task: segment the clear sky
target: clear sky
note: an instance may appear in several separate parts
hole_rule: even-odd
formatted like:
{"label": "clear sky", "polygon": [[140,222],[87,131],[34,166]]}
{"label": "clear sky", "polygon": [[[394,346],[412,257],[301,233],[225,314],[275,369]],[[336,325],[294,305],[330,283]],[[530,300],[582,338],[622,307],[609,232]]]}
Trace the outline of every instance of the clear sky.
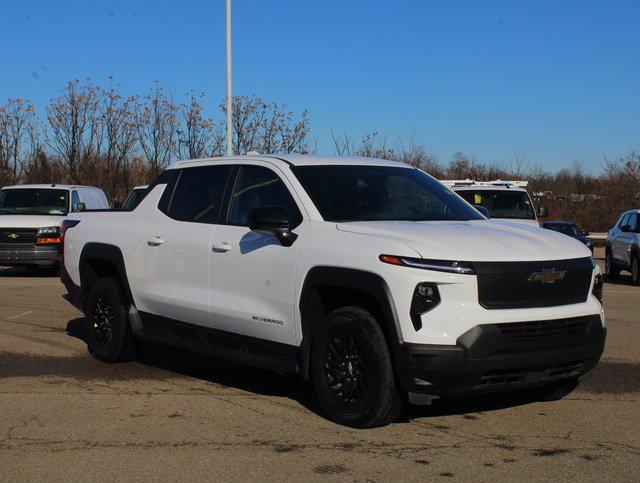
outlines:
{"label": "clear sky", "polygon": [[[640,1],[485,1],[233,0],[234,68],[234,94],[255,94],[269,100],[287,103],[293,110],[309,109],[313,131],[320,152],[331,153],[330,128],[357,136],[370,131],[386,132],[389,143],[412,136],[445,163],[458,150],[484,161],[507,161],[517,154],[554,171],[579,159],[597,172],[604,156],[616,157],[640,146]],[[107,1],[3,0],[0,18],[0,98],[27,97],[41,109],[69,79],[90,77],[100,84],[113,74],[127,93],[145,93],[158,79],[176,98],[192,88],[208,93],[212,115],[225,94],[224,0],[120,0]]]}

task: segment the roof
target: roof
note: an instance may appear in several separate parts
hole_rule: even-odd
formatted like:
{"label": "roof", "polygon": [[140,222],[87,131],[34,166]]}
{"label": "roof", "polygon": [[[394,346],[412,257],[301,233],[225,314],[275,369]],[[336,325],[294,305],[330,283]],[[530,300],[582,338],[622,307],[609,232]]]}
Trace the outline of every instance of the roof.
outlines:
{"label": "roof", "polygon": [[220,163],[237,164],[250,160],[266,161],[286,164],[292,166],[319,165],[371,165],[384,166],[409,167],[404,163],[394,161],[375,158],[359,157],[333,156],[309,155],[292,155],[288,154],[284,155],[255,155],[251,155],[224,157],[217,157],[178,161],[170,166],[169,169],[195,165],[203,165]]}
{"label": "roof", "polygon": [[81,188],[94,189],[98,190],[99,188],[91,186],[77,185],[53,184],[23,184],[25,185],[20,185],[6,186],[1,189],[68,189]]}
{"label": "roof", "polygon": [[[450,186],[451,189],[455,191],[463,191],[467,190],[476,191],[480,190],[485,191],[489,190],[520,191],[526,191],[526,188],[509,185],[504,185],[482,184],[473,184],[475,185],[454,186]],[[447,184],[442,181],[444,185]]]}

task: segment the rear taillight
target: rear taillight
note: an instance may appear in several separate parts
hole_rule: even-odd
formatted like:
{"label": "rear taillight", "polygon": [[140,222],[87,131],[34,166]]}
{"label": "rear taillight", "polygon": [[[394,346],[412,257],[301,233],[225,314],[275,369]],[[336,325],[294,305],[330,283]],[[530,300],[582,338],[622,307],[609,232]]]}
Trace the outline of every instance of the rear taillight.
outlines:
{"label": "rear taillight", "polygon": [[64,260],[64,242],[65,234],[67,230],[74,227],[80,223],[80,220],[65,219],[62,223],[60,228],[59,247],[59,255],[62,263]]}

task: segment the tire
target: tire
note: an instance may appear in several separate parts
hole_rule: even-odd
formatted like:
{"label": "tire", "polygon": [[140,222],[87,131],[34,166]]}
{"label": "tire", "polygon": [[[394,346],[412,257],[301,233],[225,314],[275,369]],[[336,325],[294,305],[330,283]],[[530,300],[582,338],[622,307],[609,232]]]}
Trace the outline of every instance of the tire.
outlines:
{"label": "tire", "polygon": [[340,424],[358,428],[366,428],[386,425],[398,418],[406,405],[406,397],[396,384],[389,348],[381,328],[372,315],[362,308],[353,306],[338,309],[328,315],[317,332],[312,346],[311,363],[312,382],[317,396],[325,412],[330,419]]}
{"label": "tire", "polygon": [[636,286],[640,286],[640,258],[637,254],[633,254],[631,260],[631,265],[630,269],[631,275],[631,280],[632,284]]}
{"label": "tire", "polygon": [[545,386],[531,388],[522,390],[521,395],[528,400],[532,400],[544,402],[549,402],[559,400],[571,393],[577,387],[579,382],[578,378],[570,378]]}
{"label": "tire", "polygon": [[111,277],[98,279],[90,290],[87,300],[85,315],[89,351],[96,358],[105,362],[121,362],[133,360],[135,356],[135,346],[127,316],[128,304],[116,279]]}
{"label": "tire", "polygon": [[611,250],[607,248],[605,256],[605,274],[606,278],[610,280],[614,280],[618,278],[620,273],[620,269],[615,266],[612,256]]}

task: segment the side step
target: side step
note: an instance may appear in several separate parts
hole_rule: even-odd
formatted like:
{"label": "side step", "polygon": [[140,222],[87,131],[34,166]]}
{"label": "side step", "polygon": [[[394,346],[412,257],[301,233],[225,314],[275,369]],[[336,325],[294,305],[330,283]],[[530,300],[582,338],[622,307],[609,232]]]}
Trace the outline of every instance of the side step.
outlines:
{"label": "side step", "polygon": [[143,326],[134,331],[134,336],[143,340],[158,344],[173,346],[184,350],[230,361],[237,364],[260,368],[273,371],[294,374],[300,373],[300,367],[297,347],[235,334],[164,318],[150,314],[140,313]]}

